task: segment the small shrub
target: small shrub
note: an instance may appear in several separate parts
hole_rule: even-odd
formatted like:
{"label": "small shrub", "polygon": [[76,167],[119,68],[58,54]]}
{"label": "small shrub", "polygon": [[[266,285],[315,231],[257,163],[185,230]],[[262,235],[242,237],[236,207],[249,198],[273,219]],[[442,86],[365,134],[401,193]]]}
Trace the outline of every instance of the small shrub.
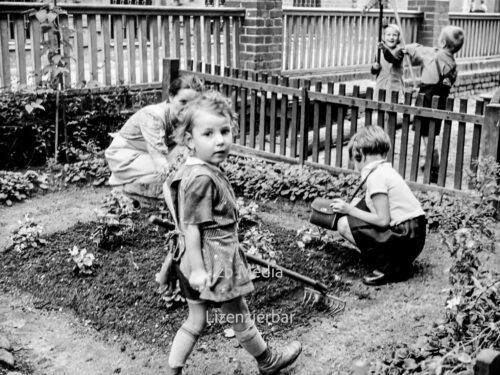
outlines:
{"label": "small shrub", "polygon": [[102,151],[100,151],[94,142],[91,141],[85,144],[86,151],[85,152],[79,149],[71,149],[72,154],[78,159],[78,161],[70,164],[64,164],[62,169],[56,176],[56,178],[62,178],[65,184],[82,183],[87,183],[91,182],[95,186],[100,186],[106,184],[111,173]]}
{"label": "small shrub", "polygon": [[280,198],[286,198],[292,201],[300,200],[305,201],[311,201],[317,197],[333,198],[349,196],[355,189],[359,176],[354,174],[334,176],[326,171],[303,166],[280,163],[272,164],[250,157],[230,156],[224,166],[229,180],[235,191],[249,198],[263,200]]}
{"label": "small shrub", "polygon": [[317,250],[324,251],[328,251],[334,249],[338,246],[339,235],[335,236],[335,232],[331,231],[315,226],[311,227],[306,227],[302,228],[297,231],[297,238],[298,236],[297,244],[299,248],[304,249],[308,249],[313,248]]}
{"label": "small shrub", "polygon": [[135,226],[133,220],[132,215],[137,212],[133,205],[132,200],[124,195],[121,191],[114,189],[105,199],[101,207],[96,210],[99,225],[92,236],[93,241],[100,247],[110,249],[120,245],[127,234],[134,230]]}
{"label": "small shrub", "polygon": [[88,253],[86,248],[80,249],[75,245],[69,251],[71,259],[75,264],[73,271],[77,274],[84,275],[90,275],[93,273],[95,257],[92,253]]}
{"label": "small shrub", "polygon": [[0,203],[9,206],[13,205],[13,201],[21,201],[26,199],[39,189],[48,189],[47,182],[47,175],[41,175],[33,171],[29,171],[25,173],[6,171],[0,171]]}
{"label": "small shrub", "polygon": [[45,240],[41,238],[43,227],[27,214],[24,218],[24,221],[19,221],[20,227],[16,230],[11,238],[12,246],[16,252],[25,252],[33,248],[37,248],[46,244]]}

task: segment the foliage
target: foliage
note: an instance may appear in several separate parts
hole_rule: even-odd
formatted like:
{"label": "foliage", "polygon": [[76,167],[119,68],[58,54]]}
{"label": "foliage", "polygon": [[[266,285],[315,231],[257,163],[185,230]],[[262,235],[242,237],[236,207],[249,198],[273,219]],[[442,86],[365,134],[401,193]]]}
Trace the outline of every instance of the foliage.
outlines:
{"label": "foliage", "polygon": [[71,257],[71,259],[75,264],[73,271],[77,274],[82,275],[90,275],[93,273],[93,269],[95,265],[94,262],[95,258],[92,253],[88,253],[85,248],[79,249],[76,245],[72,247],[74,248],[69,249],[69,253]]}
{"label": "foliage", "polygon": [[280,254],[276,252],[273,245],[274,241],[274,237],[272,233],[267,230],[263,230],[260,226],[255,226],[250,228],[244,233],[244,237],[242,243],[244,246],[247,253],[254,255],[265,260],[274,261],[280,258]]}
{"label": "foliage", "polygon": [[39,189],[44,190],[48,188],[47,183],[47,176],[33,171],[28,171],[25,173],[5,171],[0,171],[0,204],[4,204],[8,206],[12,205],[13,201],[21,201],[26,199]]}
{"label": "foliage", "polygon": [[42,69],[42,77],[45,78],[44,83],[49,87],[55,89],[63,82],[63,74],[69,72],[66,67],[69,62],[69,56],[65,56],[61,54],[61,44],[71,49],[71,44],[69,40],[70,36],[75,31],[64,25],[60,25],[59,20],[60,15],[67,15],[67,12],[49,2],[44,4],[38,9],[31,9],[27,12],[30,17],[34,17],[39,21],[41,33],[48,36],[46,37],[42,36],[41,40],[42,54],[46,54],[48,62]]}
{"label": "foliage", "polygon": [[[50,90],[41,90],[26,89],[16,92],[7,91],[0,93],[0,168],[5,169],[30,165],[41,165],[49,158],[54,157],[55,133],[55,127],[54,114],[57,110],[55,92]],[[137,99],[147,104],[158,101],[155,93],[132,92],[127,86],[119,86],[105,92],[93,93],[89,91],[75,95],[67,91],[61,92],[61,101],[64,105],[64,115],[66,119],[66,129],[59,132],[59,136],[64,138],[64,142],[59,142],[58,162],[70,163],[78,160],[78,154],[79,150],[86,152],[86,146],[91,139],[99,150],[105,149],[110,143],[110,133],[117,131],[124,123],[128,116],[126,110],[135,106]]]}
{"label": "foliage", "polygon": [[75,183],[86,183],[91,182],[95,186],[105,185],[111,173],[107,163],[102,154],[97,148],[94,142],[90,141],[85,145],[88,152],[84,152],[78,149],[74,151],[80,161],[69,164],[64,164],[62,171],[55,176],[63,179],[64,183],[68,184]]}
{"label": "foliage", "polygon": [[317,250],[324,251],[329,251],[333,250],[338,246],[337,242],[340,240],[339,236],[335,236],[335,232],[331,231],[315,226],[301,228],[297,232],[297,238],[298,236],[297,244],[299,248],[304,249],[309,249],[313,248]]}
{"label": "foliage", "polygon": [[46,245],[46,241],[41,238],[43,227],[27,214],[26,214],[23,221],[19,221],[20,227],[14,231],[12,238],[11,236],[12,245],[13,249],[18,252],[24,252],[37,247]]}
{"label": "foliage", "polygon": [[375,364],[372,373],[379,374],[395,373],[440,375],[445,374],[472,374],[473,360],[483,348],[500,348],[500,314],[498,308],[500,304],[500,276],[497,270],[488,270],[482,263],[484,255],[495,251],[495,234],[493,230],[494,224],[495,207],[500,197],[500,191],[496,183],[500,175],[500,166],[492,160],[479,160],[478,175],[471,181],[477,190],[477,197],[464,197],[447,203],[441,208],[442,224],[439,228],[442,238],[442,242],[451,255],[452,262],[449,273],[449,278],[451,286],[445,309],[445,317],[443,321],[435,324],[432,330],[425,336],[418,339],[416,344],[411,347],[404,345],[399,346],[392,356],[383,362],[379,361]]}
{"label": "foliage", "polygon": [[99,225],[92,235],[92,239],[99,247],[106,248],[113,248],[120,245],[123,241],[127,234],[133,231],[135,227],[133,219],[133,214],[137,212],[131,199],[125,196],[121,191],[114,189],[106,198],[100,208],[96,210]]}
{"label": "foliage", "polygon": [[297,200],[310,201],[319,196],[330,198],[341,197],[349,194],[355,189],[358,176],[353,174],[334,176],[327,171],[314,169],[306,166],[291,165],[283,163],[270,164],[258,159],[238,156],[228,158],[225,168],[229,179],[234,189],[245,196],[254,199],[274,199],[280,197],[289,199],[293,201]]}

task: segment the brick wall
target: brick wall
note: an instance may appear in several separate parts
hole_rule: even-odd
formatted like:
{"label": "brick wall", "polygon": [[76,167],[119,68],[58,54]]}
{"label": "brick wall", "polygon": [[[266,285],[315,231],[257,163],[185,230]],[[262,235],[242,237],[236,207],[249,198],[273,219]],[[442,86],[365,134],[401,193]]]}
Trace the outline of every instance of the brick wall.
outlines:
{"label": "brick wall", "polygon": [[449,24],[449,0],[408,0],[408,10],[416,10],[424,12],[424,18],[423,23],[419,31],[417,41],[421,44],[429,46],[438,46],[438,39],[441,29],[445,26]]}
{"label": "brick wall", "polygon": [[227,7],[243,7],[246,11],[245,17],[240,38],[240,54],[241,68],[246,70],[272,72],[280,72],[282,63],[283,26],[282,15],[282,1],[262,0],[243,0],[239,1],[231,0],[226,2]]}

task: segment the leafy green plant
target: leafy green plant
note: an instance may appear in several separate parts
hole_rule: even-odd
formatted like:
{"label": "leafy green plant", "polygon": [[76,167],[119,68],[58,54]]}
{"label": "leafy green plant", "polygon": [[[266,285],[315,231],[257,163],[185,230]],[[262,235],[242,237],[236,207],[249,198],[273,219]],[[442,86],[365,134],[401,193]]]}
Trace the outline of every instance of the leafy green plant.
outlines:
{"label": "leafy green plant", "polygon": [[14,232],[11,238],[12,244],[13,249],[18,252],[25,252],[38,247],[46,245],[46,242],[41,236],[43,229],[43,227],[27,214],[26,214],[23,221],[19,221],[20,227],[16,230]]}
{"label": "leafy green plant", "polygon": [[133,218],[133,214],[137,213],[137,209],[134,206],[132,200],[124,195],[121,191],[114,189],[106,198],[100,208],[96,210],[99,225],[92,235],[92,239],[99,247],[106,248],[113,248],[120,245],[127,234],[134,230],[135,227]]}
{"label": "leafy green plant", "polygon": [[74,151],[80,161],[69,164],[64,164],[62,170],[55,176],[63,179],[64,183],[68,184],[77,183],[84,183],[91,182],[95,186],[105,185],[111,173],[107,163],[103,156],[103,152],[98,150],[94,142],[91,141],[86,144],[87,153],[79,150]]}
{"label": "leafy green plant", "polygon": [[339,239],[338,235],[336,236],[334,232],[315,226],[311,226],[302,228],[297,231],[297,238],[298,236],[297,244],[299,248],[304,249],[309,249],[313,248],[317,250],[324,251],[329,251],[337,247],[337,243]]}
{"label": "leafy green plant", "polygon": [[42,37],[41,43],[42,49],[42,53],[47,55],[47,64],[42,67],[42,74],[48,87],[56,89],[63,85],[63,74],[68,72],[67,66],[70,56],[61,55],[61,45],[71,48],[71,44],[69,38],[74,31],[68,27],[60,24],[58,19],[62,15],[67,15],[66,11],[52,3],[52,1],[48,1],[37,9],[31,9],[27,12],[30,17],[34,17],[38,20],[42,34],[48,37]]}
{"label": "leafy green plant", "polygon": [[12,205],[14,201],[22,201],[26,199],[39,189],[45,190],[48,189],[47,182],[47,176],[33,171],[29,171],[25,173],[5,171],[0,171],[0,203],[8,206]]}
{"label": "leafy green plant", "polygon": [[392,373],[442,375],[447,374],[473,374],[474,359],[483,348],[500,348],[500,314],[498,308],[500,304],[500,276],[497,270],[486,267],[482,262],[487,254],[491,254],[495,249],[495,234],[493,229],[495,225],[496,205],[500,198],[497,182],[500,177],[500,166],[492,160],[485,159],[478,162],[478,173],[471,181],[477,193],[474,197],[457,197],[452,201],[446,201],[441,207],[441,223],[439,230],[443,244],[450,254],[452,262],[449,272],[449,279],[451,286],[445,309],[445,316],[443,320],[434,324],[433,329],[410,347],[403,344],[396,349],[391,357],[375,363],[371,368],[373,374],[383,374]]}
{"label": "leafy green plant", "polygon": [[[0,93],[0,169],[9,169],[15,167],[24,167],[28,165],[41,165],[49,158],[54,157],[56,127],[53,114],[57,111],[56,96],[53,90],[27,88],[16,92],[6,91]],[[66,119],[66,130],[60,132],[59,137],[64,137],[64,142],[58,146],[58,156],[56,161],[70,163],[79,161],[78,156],[79,150],[87,152],[87,143],[92,140],[100,151],[109,145],[111,139],[109,134],[121,128],[128,116],[132,113],[129,109],[133,107],[137,98],[147,104],[159,101],[155,91],[148,93],[133,91],[127,86],[121,86],[110,89],[105,92],[86,92],[79,95],[65,91],[60,93],[60,101],[64,103],[64,115]]]}
{"label": "leafy green plant", "polygon": [[292,201],[300,200],[305,201],[311,201],[318,196],[329,198],[346,196],[354,190],[359,177],[355,174],[334,176],[327,171],[314,169],[306,166],[293,165],[282,163],[271,164],[251,157],[231,156],[226,162],[225,167],[229,180],[236,191],[248,198],[265,200],[267,199],[286,198]]}
{"label": "leafy green plant", "polygon": [[73,270],[76,274],[83,275],[90,275],[93,273],[95,266],[95,258],[92,253],[88,253],[85,248],[80,249],[76,245],[69,249],[69,253],[71,257],[71,259],[75,264]]}

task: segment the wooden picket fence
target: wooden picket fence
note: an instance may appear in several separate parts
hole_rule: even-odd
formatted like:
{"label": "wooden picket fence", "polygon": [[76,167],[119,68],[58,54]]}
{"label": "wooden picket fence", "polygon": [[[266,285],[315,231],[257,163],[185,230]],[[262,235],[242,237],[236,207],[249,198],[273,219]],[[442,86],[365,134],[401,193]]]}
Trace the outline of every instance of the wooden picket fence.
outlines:
{"label": "wooden picket fence", "polygon": [[[320,70],[329,70],[347,67],[351,69],[362,66],[368,66],[374,62],[377,51],[379,15],[377,10],[364,13],[360,10],[324,8],[300,8],[284,7],[283,12],[284,37],[283,60],[283,70],[290,73],[303,71],[312,72]],[[418,28],[424,13],[415,11],[402,11],[400,16],[406,43],[416,42]],[[394,14],[391,10],[385,14],[389,22],[396,23]]]}
{"label": "wooden picket fence", "polygon": [[[466,99],[448,98],[446,110],[437,110],[437,100],[434,100],[432,108],[422,108],[422,95],[412,99],[412,93],[405,93],[404,104],[399,104],[398,93],[392,93],[390,103],[385,102],[383,94],[374,101],[372,88],[368,88],[364,98],[360,97],[360,87],[354,86],[352,95],[346,95],[346,85],[329,83],[325,91],[319,81],[312,88],[309,81],[291,80],[287,77],[256,75],[251,72],[234,69],[217,69],[213,72],[208,65],[203,73],[201,64],[189,64],[186,70],[178,69],[179,61],[164,59],[164,92],[171,78],[181,74],[193,74],[205,81],[206,85],[222,92],[232,99],[233,108],[239,115],[239,130],[235,144],[244,148],[245,152],[280,161],[317,166],[337,172],[352,172],[353,166],[347,155],[347,142],[360,126],[375,124],[384,127],[391,139],[393,146],[387,158],[405,179],[414,184],[429,186],[431,173],[430,163],[425,163],[425,168],[422,172],[420,125],[422,116],[431,118],[427,152],[424,160],[431,160],[434,146],[438,149],[441,157],[437,184],[432,186],[441,189],[468,190],[467,171],[477,172],[476,161],[480,154],[498,156],[498,127],[496,123],[500,115],[500,104],[493,104],[480,100],[473,102],[474,113],[467,113],[471,103]],[[437,138],[433,135],[437,120],[443,122],[441,135]]]}
{"label": "wooden picket fence", "polygon": [[[364,13],[360,10],[352,9],[322,8],[316,8],[310,2],[306,2],[309,8],[283,7],[284,40],[283,55],[283,71],[289,74],[298,73],[319,73],[327,71],[339,71],[346,69],[351,71],[363,69],[368,72],[368,66],[372,64],[377,53],[378,31],[378,10],[372,10]],[[457,59],[484,58],[500,57],[500,13],[449,13],[450,25],[455,25],[463,28],[466,36],[464,45],[457,55]],[[417,11],[399,11],[405,42],[412,43],[417,41],[417,35],[423,21],[424,13]],[[390,9],[383,12],[388,22],[395,23],[395,15]]]}
{"label": "wooden picket fence", "polygon": [[457,58],[497,57],[500,56],[500,13],[449,13],[450,24],[461,27],[466,35],[464,46],[457,54]]}
{"label": "wooden picket fence", "polygon": [[[82,87],[93,81],[95,86],[161,82],[161,57],[179,58],[184,62],[191,59],[221,66],[239,67],[239,40],[241,24],[245,11],[239,8],[193,8],[120,5],[98,5],[62,4],[60,8],[68,14],[61,14],[59,21],[63,35],[62,55],[66,62],[65,87]],[[44,66],[48,62],[42,46],[48,36],[42,33],[40,23],[36,17],[28,17],[26,10],[40,8],[43,3],[16,3],[0,2],[0,88],[13,88],[25,85],[38,85],[42,79]],[[16,53],[9,53],[12,48]]]}

